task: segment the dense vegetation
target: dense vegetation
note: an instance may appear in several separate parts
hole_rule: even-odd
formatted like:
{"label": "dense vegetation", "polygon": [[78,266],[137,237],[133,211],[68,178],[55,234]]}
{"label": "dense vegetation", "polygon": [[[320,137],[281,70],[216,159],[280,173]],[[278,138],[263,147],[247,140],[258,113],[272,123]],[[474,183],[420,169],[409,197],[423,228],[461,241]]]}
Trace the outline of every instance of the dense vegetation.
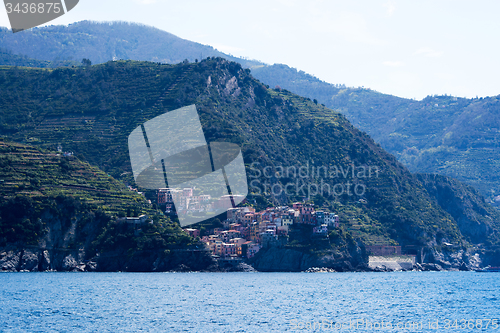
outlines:
{"label": "dense vegetation", "polygon": [[[332,85],[296,69],[280,64],[270,66],[254,61],[234,58],[219,52],[208,46],[184,40],[154,28],[125,22],[97,23],[87,21],[73,24],[68,27],[56,26],[32,29],[14,35],[4,28],[0,36],[1,44],[8,52],[0,52],[0,64],[23,66],[51,67],[55,64],[68,59],[78,63],[86,57],[96,64],[115,59],[127,59],[177,63],[186,59],[191,62],[210,56],[217,56],[236,61],[252,70],[252,75],[271,87],[280,87],[324,104],[329,108],[342,113],[357,127],[366,132],[413,172],[437,173],[453,177],[475,187],[494,205],[500,204],[500,190],[498,152],[499,143],[498,132],[498,98],[466,99],[447,96],[430,96],[421,101],[408,100],[362,88],[347,88],[342,85]],[[42,60],[26,59],[25,55]]]}
{"label": "dense vegetation", "polygon": [[497,221],[500,221],[500,213],[492,206],[486,202],[476,189],[449,177],[433,174],[416,174],[429,193],[443,209],[449,213],[457,223],[463,236],[471,243],[485,243],[489,246],[494,245],[500,245],[498,232],[500,232]]}
{"label": "dense vegetation", "polygon": [[[199,246],[198,242],[183,232],[178,225],[166,218],[140,195],[132,191],[96,167],[72,157],[66,157],[59,153],[47,151],[27,145],[4,141],[0,141],[0,194],[2,198],[0,205],[0,246],[11,244],[34,246],[39,245],[49,249],[82,250],[88,260],[98,253],[103,254],[108,252],[121,250],[131,255],[145,251],[160,251],[163,257],[169,258],[171,251]],[[125,216],[136,216],[147,213],[151,222],[134,227],[116,219]]]}
{"label": "dense vegetation", "polygon": [[41,197],[71,196],[83,202],[94,205],[110,216],[131,216],[145,211],[147,204],[144,198],[135,192],[131,191],[122,184],[103,172],[98,168],[90,165],[72,156],[65,156],[59,152],[47,152],[31,146],[8,142],[0,141],[0,196],[7,197],[21,195],[32,198]]}
{"label": "dense vegetation", "polygon": [[368,89],[356,88],[348,88],[323,82],[311,76],[284,65],[275,65],[253,69],[252,73],[262,81],[272,86],[278,85],[295,93],[315,99],[332,109],[342,113],[357,127],[365,131],[413,172],[437,173],[450,176],[475,187],[494,205],[500,204],[500,161],[498,157],[500,150],[500,121],[497,114],[500,107],[499,97],[468,99],[449,96],[429,96],[421,101],[410,100],[382,94]]}
{"label": "dense vegetation", "polygon": [[[251,76],[248,70],[233,62],[212,58],[196,63],[184,62],[176,66],[132,61],[117,61],[85,68],[32,69],[16,68],[3,68],[0,73],[0,118],[0,133],[13,140],[32,144],[38,147],[54,149],[60,144],[64,151],[73,151],[77,157],[99,167],[113,177],[133,184],[128,156],[127,135],[143,122],[167,111],[195,103],[208,141],[230,141],[241,145],[248,171],[251,194],[247,203],[262,208],[270,203],[281,204],[305,198],[319,206],[339,212],[353,235],[369,244],[384,243],[425,245],[446,242],[461,244],[465,241],[454,218],[440,207],[417,178],[378,145],[366,134],[354,128],[344,116],[310,100],[280,89],[269,89]],[[303,185],[302,190],[287,194],[271,190],[269,186],[283,186],[298,182]],[[282,171],[301,168],[316,169],[305,178]],[[330,190],[319,194],[314,185],[328,184]],[[344,186],[343,192],[333,190],[335,185]],[[323,167],[339,172],[325,174]],[[354,185],[365,190],[354,193]],[[351,187],[350,193],[346,189],[348,183]]]}
{"label": "dense vegetation", "polygon": [[49,61],[41,60],[30,58],[25,55],[15,54],[10,50],[2,48],[0,48],[0,66],[18,66],[29,67],[48,68],[52,68],[66,66],[70,66],[81,65],[76,62],[72,61]]}

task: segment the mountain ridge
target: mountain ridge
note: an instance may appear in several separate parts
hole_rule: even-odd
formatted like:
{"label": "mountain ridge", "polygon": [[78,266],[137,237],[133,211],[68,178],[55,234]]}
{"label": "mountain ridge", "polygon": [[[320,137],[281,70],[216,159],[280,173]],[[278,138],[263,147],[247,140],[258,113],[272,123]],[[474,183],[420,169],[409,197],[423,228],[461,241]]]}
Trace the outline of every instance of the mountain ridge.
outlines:
{"label": "mountain ridge", "polygon": [[4,49],[31,58],[46,61],[75,61],[79,62],[84,58],[88,59],[95,64],[102,63],[112,60],[126,59],[158,62],[172,64],[179,63],[185,60],[192,62],[208,57],[223,57],[229,60],[236,61],[247,67],[260,66],[261,62],[239,58],[224,54],[210,46],[186,40],[169,33],[148,25],[119,21],[105,22],[81,21],[67,26],[52,26],[30,29],[14,35],[9,33],[9,29],[0,27],[0,43]]}
{"label": "mountain ridge", "polygon": [[[252,77],[249,70],[236,63],[219,58],[210,58],[200,62],[171,65],[132,61],[115,61],[90,67],[47,69],[2,68],[0,74],[0,87],[4,93],[0,97],[1,113],[0,134],[16,140],[48,148],[61,143],[65,148],[121,180],[132,184],[127,154],[127,135],[144,121],[186,105],[196,104],[207,141],[228,141],[241,145],[248,172],[252,164],[258,162],[262,168],[269,167],[275,176],[266,177],[269,173],[250,179],[259,181],[252,187],[248,201],[263,208],[268,203],[281,204],[302,198],[301,194],[286,196],[266,191],[265,182],[283,187],[300,179],[307,186],[328,183],[331,188],[336,185],[356,184],[365,186],[366,192],[359,195],[328,193],[309,193],[308,197],[320,206],[329,207],[342,215],[342,221],[355,237],[367,243],[373,242],[374,236],[404,245],[422,246],[432,253],[439,252],[444,242],[457,245],[455,265],[462,265],[459,258],[467,252],[468,243],[453,217],[438,205],[417,178],[366,134],[354,128],[344,116],[306,98],[300,97],[282,89],[270,89]],[[358,173],[337,174],[337,177],[319,176],[289,179],[277,175],[281,167],[302,167],[307,165],[318,167],[337,167],[347,171],[350,166],[378,167],[379,175],[368,177]],[[498,242],[496,233],[492,232],[491,246]]]}
{"label": "mountain ridge", "polygon": [[[496,116],[497,97],[474,99],[457,98],[449,96],[429,96],[420,101],[401,98],[362,88],[349,88],[339,84],[329,84],[310,75],[282,64],[266,65],[259,62],[228,56],[209,47],[184,40],[155,28],[121,22],[96,23],[85,21],[65,27],[58,26],[34,29],[13,35],[7,33],[9,29],[3,29],[0,38],[3,47],[12,52],[36,58],[42,57],[44,61],[57,60],[37,65],[53,67],[70,58],[76,62],[85,57],[97,63],[118,58],[166,62],[194,61],[209,56],[219,56],[239,62],[244,67],[250,68],[255,77],[271,87],[280,87],[319,102],[346,115],[355,126],[368,133],[387,150],[393,154],[413,172],[438,173],[456,178],[477,188],[495,206],[500,205],[500,184],[498,171],[500,166],[497,158],[500,141],[496,131],[500,126]],[[13,65],[19,64],[21,60],[10,57],[3,63]],[[27,65],[37,64],[35,59],[25,59]],[[488,121],[478,122],[476,112]],[[469,124],[474,126],[473,132],[469,133]],[[50,39],[42,37],[50,31]],[[91,46],[89,40],[98,41]]]}

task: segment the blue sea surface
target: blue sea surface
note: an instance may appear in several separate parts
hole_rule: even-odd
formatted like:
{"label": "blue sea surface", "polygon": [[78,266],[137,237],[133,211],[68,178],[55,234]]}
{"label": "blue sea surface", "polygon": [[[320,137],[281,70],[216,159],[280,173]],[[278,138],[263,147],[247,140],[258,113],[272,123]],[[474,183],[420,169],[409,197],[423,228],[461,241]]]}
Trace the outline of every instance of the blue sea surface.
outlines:
{"label": "blue sea surface", "polygon": [[500,273],[450,272],[400,272],[396,273],[91,273],[0,273],[0,332],[6,332],[500,332]]}

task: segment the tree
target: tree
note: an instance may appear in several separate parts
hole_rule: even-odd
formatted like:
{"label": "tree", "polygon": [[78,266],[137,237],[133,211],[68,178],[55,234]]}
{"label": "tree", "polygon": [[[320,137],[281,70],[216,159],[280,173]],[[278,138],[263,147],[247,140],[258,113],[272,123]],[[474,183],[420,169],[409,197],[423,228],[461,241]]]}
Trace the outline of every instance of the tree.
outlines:
{"label": "tree", "polygon": [[83,58],[82,61],[82,65],[86,67],[90,67],[92,64],[91,60],[87,59],[88,58]]}

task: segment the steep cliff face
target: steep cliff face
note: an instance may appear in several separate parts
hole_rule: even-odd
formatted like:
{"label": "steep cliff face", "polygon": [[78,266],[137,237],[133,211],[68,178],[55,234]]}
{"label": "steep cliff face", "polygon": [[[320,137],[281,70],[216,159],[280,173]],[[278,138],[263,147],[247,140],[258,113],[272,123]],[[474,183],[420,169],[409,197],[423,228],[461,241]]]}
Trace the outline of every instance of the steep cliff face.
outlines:
{"label": "steep cliff face", "polygon": [[478,269],[483,266],[483,254],[481,250],[475,247],[465,248],[460,248],[449,246],[450,247],[436,248],[429,248],[425,250],[421,263],[423,267],[432,270],[473,270]]}
{"label": "steep cliff face", "polygon": [[176,225],[153,216],[152,221],[140,226],[121,223],[98,209],[89,206],[73,198],[63,196],[30,199],[19,199],[16,204],[12,203],[10,207],[19,217],[3,215],[4,219],[0,219],[0,226],[4,226],[0,239],[0,271],[138,271],[205,270],[215,263],[204,247],[186,234]]}
{"label": "steep cliff face", "polygon": [[[109,222],[109,217],[101,212],[90,211],[88,206],[73,198],[60,195],[56,197],[46,197],[30,198],[18,197],[12,200],[10,207],[2,207],[4,221],[3,238],[0,238],[0,271],[79,271],[90,270],[92,263],[89,264],[87,253],[90,245],[97,235],[102,226]],[[20,217],[11,216],[7,219],[5,213],[11,210]],[[32,221],[36,223],[26,223]],[[8,233],[9,229],[13,233]]]}
{"label": "steep cliff face", "polygon": [[[137,241],[137,237],[148,243],[152,241],[142,231],[130,226],[117,223],[104,214],[76,211],[72,214],[66,215],[67,211],[61,207],[59,215],[51,209],[44,210],[39,216],[40,222],[43,226],[44,235],[35,243],[28,244],[25,242],[7,243],[0,247],[0,271],[16,272],[21,271],[127,271],[137,272],[181,270],[206,270],[215,264],[212,258],[201,244],[186,245],[182,243],[191,239],[186,235],[182,235],[178,244],[174,239],[174,248],[168,243],[141,246]],[[177,228],[172,228],[168,231],[171,237],[176,237]],[[110,239],[116,246],[109,246]],[[158,238],[153,241],[162,242]],[[152,225],[149,230],[154,230]]]}
{"label": "steep cliff face", "polygon": [[328,251],[327,253],[319,254],[305,253],[299,250],[272,247],[260,250],[253,261],[253,267],[259,271],[268,272],[295,272],[304,271],[314,267],[331,268],[338,272],[347,271],[362,271],[367,270],[367,256],[359,246],[355,246],[346,252],[334,251]]}
{"label": "steep cliff face", "polygon": [[9,272],[40,272],[44,271],[99,272],[114,272],[118,271],[141,272],[186,271],[218,270],[218,267],[207,251],[174,251],[170,253],[163,250],[156,250],[140,251],[130,254],[124,251],[104,252],[88,259],[86,251],[82,249],[77,250],[71,249],[66,250],[54,249],[49,250],[39,247],[32,247],[28,248],[9,246],[0,249],[0,271]]}
{"label": "steep cliff face", "polygon": [[106,216],[93,213],[73,207],[73,211],[68,211],[64,198],[60,197],[52,199],[43,200],[37,204],[45,206],[40,212],[33,211],[27,218],[38,221],[41,227],[39,240],[35,241],[31,240],[27,242],[23,239],[14,239],[10,237],[2,242],[4,247],[0,247],[0,271],[85,271],[95,269],[95,263],[89,262],[87,254],[88,247],[92,239],[96,237],[100,225],[106,222]]}
{"label": "steep cliff face", "polygon": [[[75,157],[68,158],[53,152],[37,149],[32,146],[0,140],[0,199],[0,249],[0,271],[159,271],[177,269],[182,264],[185,270],[203,270],[213,264],[211,257],[201,249],[201,245],[182,231],[179,226],[171,222],[146,202],[144,197],[131,191],[108,175]],[[116,217],[132,214],[148,214],[148,220],[140,225],[121,222]]]}
{"label": "steep cliff face", "polygon": [[482,195],[475,189],[454,179],[444,176],[432,174],[417,174],[417,176],[431,196],[439,205],[443,209],[453,217],[461,233],[468,242],[476,244],[484,244],[490,246],[496,246],[500,245],[500,212],[487,203]]}
{"label": "steep cliff face", "polygon": [[251,261],[253,267],[259,271],[288,271],[295,272],[308,270],[309,268],[318,267],[330,268],[336,271],[345,271],[368,270],[368,256],[363,244],[354,240],[348,231],[341,229],[332,232],[327,236],[320,236],[312,234],[312,227],[305,225],[293,225],[289,233],[290,241],[289,245],[281,246],[269,246],[261,249]]}
{"label": "steep cliff face", "polygon": [[44,271],[82,271],[91,270],[88,262],[83,259],[83,252],[72,250],[51,250],[35,247],[24,248],[24,247],[9,246],[0,249],[0,271],[12,272],[23,271],[33,272]]}
{"label": "steep cliff face", "polygon": [[96,261],[96,271],[111,272],[117,271],[140,272],[154,272],[177,271],[194,271],[217,270],[216,263],[207,250],[201,249],[179,250],[152,250],[136,251],[132,253],[121,250],[110,252],[104,252],[93,259]]}

